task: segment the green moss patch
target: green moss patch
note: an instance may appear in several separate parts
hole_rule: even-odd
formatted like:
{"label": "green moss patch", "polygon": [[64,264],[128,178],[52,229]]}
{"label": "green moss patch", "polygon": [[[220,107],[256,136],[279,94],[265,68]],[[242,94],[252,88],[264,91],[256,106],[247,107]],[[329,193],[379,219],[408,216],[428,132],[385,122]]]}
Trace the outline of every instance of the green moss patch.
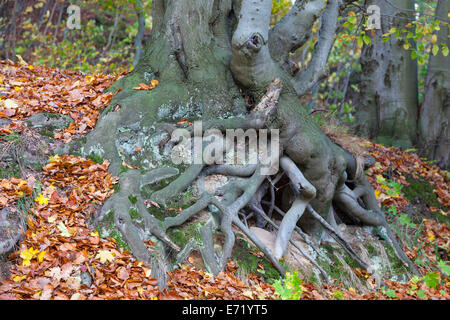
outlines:
{"label": "green moss patch", "polygon": [[200,229],[203,223],[194,223],[183,226],[176,228],[170,229],[166,232],[171,240],[182,248],[188,243],[190,239],[195,239],[198,243],[202,243]]}
{"label": "green moss patch", "polygon": [[103,164],[104,161],[103,157],[97,154],[90,154],[87,158],[98,164]]}
{"label": "green moss patch", "polygon": [[14,162],[4,167],[0,166],[0,178],[2,179],[6,179],[12,177],[19,177],[21,176],[19,167],[17,163],[15,162]]}
{"label": "green moss patch", "polygon": [[101,223],[94,228],[99,234],[103,238],[110,237],[114,239],[118,247],[123,250],[130,251],[131,250],[120,231],[116,229],[114,221],[114,213],[111,209],[111,211],[107,213],[105,217]]}
{"label": "green moss patch", "polygon": [[[250,273],[255,273],[263,277],[265,281],[272,284],[275,281],[281,278],[281,276],[277,270],[263,257],[259,257],[251,254],[250,251],[257,253],[259,249],[244,239],[238,237],[233,248],[232,258],[240,268],[240,274],[248,275]],[[261,265],[265,268],[263,269],[259,266]]]}
{"label": "green moss patch", "polygon": [[[429,182],[422,178],[417,179],[411,176],[407,176],[406,179],[410,184],[403,188],[403,192],[406,197],[412,204],[421,203],[433,208],[442,209],[445,213],[448,208],[444,207],[437,199],[437,195],[433,192],[434,188]],[[441,214],[437,211],[432,213],[439,221],[447,224],[448,226],[450,223],[450,218]]]}

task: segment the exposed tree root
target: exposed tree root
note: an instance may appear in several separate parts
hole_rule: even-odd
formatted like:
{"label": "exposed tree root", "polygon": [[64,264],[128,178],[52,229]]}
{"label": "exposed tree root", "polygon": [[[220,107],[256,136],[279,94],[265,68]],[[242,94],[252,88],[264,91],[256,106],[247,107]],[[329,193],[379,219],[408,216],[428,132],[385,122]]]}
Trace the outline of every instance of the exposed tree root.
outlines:
{"label": "exposed tree root", "polygon": [[[150,253],[144,244],[144,231],[133,223],[130,214],[130,208],[135,201],[136,208],[141,214],[143,218],[145,229],[176,251],[180,251],[180,248],[170,240],[158,220],[149,214],[145,214],[147,211],[143,200],[141,196],[140,188],[143,182],[142,176],[138,170],[131,170],[120,175],[120,192],[116,193],[106,201],[97,220],[101,221],[111,210],[114,215],[114,223],[125,239],[136,257],[151,264],[153,274],[156,278],[160,287],[165,287],[167,282],[166,274],[167,268],[166,254],[164,247],[157,247]],[[160,176],[161,180],[167,173],[167,168],[159,173],[165,173]],[[150,176],[146,174],[144,184],[150,180]],[[155,178],[155,181],[159,180]]]}
{"label": "exposed tree root", "polygon": [[[311,262],[319,271],[322,275],[324,279],[327,284],[329,281],[329,277],[328,275],[323,269],[315,260],[315,259],[305,252],[301,246],[291,238],[290,237],[289,242],[297,248],[303,256]],[[251,204],[251,208],[256,211],[270,224],[276,229],[279,230],[279,226],[274,223],[264,212],[263,210]]]}
{"label": "exposed tree root", "polygon": [[[165,285],[164,271],[167,267],[168,252],[167,247],[177,252],[176,263],[181,263],[196,247],[200,251],[206,268],[214,274],[224,270],[231,255],[236,237],[232,227],[233,224],[251,240],[282,275],[285,271],[279,260],[284,254],[290,241],[318,270],[327,283],[330,277],[302,247],[292,240],[292,234],[295,230],[315,252],[327,261],[329,260],[297,224],[305,212],[322,226],[325,231],[364,269],[372,274],[373,268],[360,258],[352,247],[339,232],[334,217],[333,205],[365,225],[384,227],[396,254],[415,272],[417,271],[402,250],[389,227],[377,203],[372,190],[366,179],[355,172],[360,172],[352,157],[348,162],[347,170],[338,181],[328,212],[328,223],[313,207],[312,202],[316,197],[316,188],[305,176],[295,161],[289,155],[284,155],[278,160],[281,170],[275,177],[261,174],[262,164],[246,165],[214,164],[210,165],[200,164],[192,165],[168,185],[152,194],[150,199],[164,207],[168,199],[182,192],[196,180],[200,182],[201,196],[195,203],[178,214],[160,221],[148,213],[141,195],[141,187],[178,174],[178,170],[173,168],[160,168],[142,175],[136,170],[131,170],[120,175],[120,192],[112,196],[105,204],[100,215],[100,220],[109,210],[114,210],[114,221],[137,258],[151,262],[161,286]],[[166,233],[168,229],[182,225],[203,210],[209,210],[211,217],[201,229],[202,242],[189,241],[183,250],[170,240]],[[281,86],[270,86],[265,98],[255,107],[258,121],[252,124],[259,128],[263,127],[276,108],[278,95],[272,95],[270,89],[279,93]],[[283,176],[288,178],[290,187],[295,198],[286,214],[275,205],[277,194],[274,187]],[[257,226],[263,227],[267,224],[277,232],[273,253],[249,228],[246,220],[255,215]],[[142,230],[134,225],[129,214],[129,209],[132,204],[141,213],[146,230],[162,241],[157,245],[151,254],[143,243],[144,236]],[[215,190],[214,194],[208,193],[202,185],[204,177],[213,174],[228,176],[228,182]],[[221,252],[216,251],[213,233],[219,229],[224,238]],[[281,222],[278,226],[270,216],[277,212],[281,217]],[[268,207],[268,214],[263,210],[263,205]],[[130,203],[133,196],[135,203]],[[225,125],[220,121],[219,127]]]}

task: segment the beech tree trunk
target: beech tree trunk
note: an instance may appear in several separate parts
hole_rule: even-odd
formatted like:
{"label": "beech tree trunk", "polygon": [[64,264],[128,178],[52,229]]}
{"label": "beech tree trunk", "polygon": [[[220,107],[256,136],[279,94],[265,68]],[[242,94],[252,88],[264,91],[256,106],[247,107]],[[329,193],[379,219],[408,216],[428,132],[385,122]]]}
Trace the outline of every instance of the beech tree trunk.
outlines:
{"label": "beech tree trunk", "polygon": [[[430,59],[428,64],[424,95],[420,113],[418,125],[419,139],[419,144],[421,155],[429,159],[436,160],[436,163],[443,168],[448,169],[450,164],[449,155],[449,138],[448,121],[450,117],[450,81],[449,77],[450,71],[450,55],[444,56],[441,49],[436,55],[430,54]],[[450,49],[450,42],[448,28],[445,24],[437,33],[437,45],[445,43]],[[436,9],[436,16],[446,18],[450,8],[450,2],[439,0]]]}
{"label": "beech tree trunk", "polygon": [[[333,205],[338,206],[363,224],[385,228],[397,255],[414,270],[389,228],[378,205],[372,189],[362,173],[364,164],[328,138],[300,104],[299,97],[309,90],[325,73],[325,65],[332,47],[340,13],[347,3],[339,0],[318,0],[298,0],[288,15],[269,32],[272,0],[153,0],[153,27],[151,37],[139,62],[131,73],[114,84],[109,90],[122,89],[103,113],[94,131],[89,133],[81,148],[83,156],[94,154],[110,160],[110,172],[120,178],[119,190],[105,203],[95,224],[112,214],[115,225],[136,257],[152,264],[152,274],[164,287],[171,263],[179,263],[193,247],[198,247],[207,269],[216,274],[224,269],[231,254],[235,239],[234,225],[256,245],[283,275],[284,269],[279,262],[295,228],[315,248],[313,239],[318,240],[324,229],[365,269],[372,269],[355,252],[335,228]],[[193,164],[187,168],[173,165],[169,155],[176,143],[171,136],[177,122],[202,120],[204,130],[215,129],[222,133],[229,129],[280,129],[280,175],[268,176],[261,173],[262,164],[237,166],[225,163],[217,165]],[[146,209],[144,199],[158,204],[163,212],[171,200],[197,180],[216,172],[228,177],[228,182],[219,191],[221,198],[202,189],[192,205],[173,217],[157,218]],[[280,212],[282,219],[273,253],[241,220],[240,216],[249,212],[270,223],[271,219],[265,212]],[[166,230],[181,225],[202,210],[208,210],[210,218],[201,230],[202,241],[179,248],[167,235]],[[289,52],[300,46],[309,37],[315,16],[322,18],[318,40],[308,67],[295,74],[289,73]],[[279,181],[283,175],[289,185],[285,204],[291,207],[285,214],[275,206],[275,198],[283,196],[273,190],[273,181]],[[224,236],[223,244],[218,253],[213,242],[213,230],[219,230]],[[151,91],[134,90],[141,82],[148,83],[158,79],[159,85]],[[173,180],[161,189],[147,193],[145,188],[169,178]],[[142,217],[138,224],[131,219],[130,207]],[[261,199],[271,193],[273,202],[267,207]],[[155,244],[150,251],[143,243],[151,237]],[[326,280],[326,275],[311,256],[306,255],[322,273]],[[246,100],[259,102],[256,107],[247,105]],[[123,162],[138,168],[129,170],[123,166]],[[68,145],[65,152],[69,152],[72,146]]]}
{"label": "beech tree trunk", "polygon": [[366,6],[375,5],[380,6],[381,20],[381,30],[375,30],[376,36],[371,38],[371,44],[363,46],[360,60],[362,69],[361,74],[361,104],[357,106],[356,121],[356,128],[358,132],[370,138],[376,138],[378,142],[408,149],[416,143],[417,127],[418,102],[417,65],[415,60],[411,59],[410,52],[403,48],[403,42],[392,35],[389,41],[383,42],[382,35],[388,33],[391,28],[402,28],[409,22],[414,20],[414,0],[394,0],[390,1],[393,5],[383,0],[366,0]]}

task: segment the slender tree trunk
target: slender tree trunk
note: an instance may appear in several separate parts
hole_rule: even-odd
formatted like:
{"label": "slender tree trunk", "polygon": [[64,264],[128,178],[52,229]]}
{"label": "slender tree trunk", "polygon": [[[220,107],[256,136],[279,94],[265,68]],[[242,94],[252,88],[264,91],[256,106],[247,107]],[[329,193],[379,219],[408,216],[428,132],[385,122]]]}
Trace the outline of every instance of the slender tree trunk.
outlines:
{"label": "slender tree trunk", "polygon": [[144,7],[142,1],[138,0],[140,1],[137,1],[137,8],[136,12],[138,17],[138,32],[135,39],[135,55],[134,60],[132,64],[133,67],[135,67],[139,61],[139,60],[143,53],[142,42],[145,29],[145,14]]}
{"label": "slender tree trunk", "polygon": [[114,23],[112,28],[109,34],[107,43],[105,47],[104,51],[107,51],[112,45],[114,33],[116,32],[117,27],[119,19],[120,13],[120,8],[119,6],[116,10],[115,14]]}
{"label": "slender tree trunk", "polygon": [[51,26],[53,18],[56,8],[58,4],[58,1],[55,1],[55,3],[52,9],[49,17],[44,29],[43,36],[44,40],[46,36],[48,31],[48,28]]}
{"label": "slender tree trunk", "polygon": [[47,0],[44,5],[40,11],[39,18],[37,25],[37,29],[39,30],[44,22],[45,15],[47,11],[49,6],[50,6],[51,0]]}
{"label": "slender tree trunk", "polygon": [[[449,138],[448,121],[450,117],[450,55],[444,56],[440,47],[439,52],[435,55],[430,54],[430,59],[428,65],[425,87],[418,125],[419,133],[419,143],[421,154],[429,159],[436,160],[438,165],[444,168],[448,169],[450,164],[449,153]],[[450,45],[449,33],[447,24],[441,25],[440,29],[437,33],[437,45],[445,43],[449,49]],[[450,8],[450,1],[443,0],[439,0],[436,9],[436,16],[446,18]]]}
{"label": "slender tree trunk", "polygon": [[58,34],[58,33],[62,18],[64,11],[64,10],[66,7],[64,3],[61,3],[60,11],[59,12],[57,22],[55,27],[54,36],[56,42]]}
{"label": "slender tree trunk", "polygon": [[[358,132],[370,138],[375,138],[382,143],[408,148],[416,143],[416,128],[418,100],[417,67],[416,61],[411,59],[410,52],[404,49],[401,41],[392,36],[390,40],[382,43],[382,34],[388,33],[391,28],[395,27],[400,28],[413,20],[414,0],[391,0],[394,6],[383,0],[367,0],[366,5],[379,5],[381,15],[381,30],[376,30],[376,36],[372,38],[371,45],[364,45],[360,59],[362,68],[361,77],[361,92],[362,100],[356,114],[356,128]],[[395,7],[404,9],[400,10]]]}

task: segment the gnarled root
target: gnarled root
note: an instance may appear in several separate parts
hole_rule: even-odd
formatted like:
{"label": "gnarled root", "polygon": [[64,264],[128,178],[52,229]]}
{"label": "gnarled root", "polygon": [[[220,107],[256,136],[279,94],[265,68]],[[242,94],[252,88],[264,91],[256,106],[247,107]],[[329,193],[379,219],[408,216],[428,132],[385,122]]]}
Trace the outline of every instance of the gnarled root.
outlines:
{"label": "gnarled root", "polygon": [[[319,222],[327,233],[363,268],[372,273],[371,267],[359,257],[352,247],[343,237],[332,223],[328,223],[312,206],[309,202],[315,197],[316,189],[304,176],[296,164],[287,155],[280,158],[281,171],[273,180],[268,176],[261,174],[261,165],[235,166],[229,165],[193,166],[164,188],[154,193],[150,199],[158,199],[162,204],[173,190],[180,192],[198,178],[203,179],[206,175],[219,173],[229,176],[228,182],[212,194],[203,189],[201,196],[195,203],[178,214],[160,221],[148,214],[140,192],[142,186],[177,174],[177,170],[172,168],[156,169],[142,176],[138,171],[132,170],[122,174],[120,181],[120,192],[112,196],[105,204],[102,211],[102,217],[110,210],[114,211],[115,222],[137,258],[151,262],[156,274],[163,274],[166,269],[167,247],[177,252],[176,261],[180,264],[194,248],[200,250],[206,269],[215,274],[224,270],[231,255],[235,240],[234,225],[254,243],[281,274],[285,272],[279,261],[283,255],[289,242],[297,248],[303,256],[315,266],[325,281],[329,282],[329,277],[312,256],[292,239],[292,232],[297,232],[314,251],[328,261],[310,238],[296,224],[305,211]],[[368,196],[368,186],[360,184],[353,191],[343,183],[337,188],[333,201],[338,207],[367,225],[384,227],[396,252],[407,264],[407,259],[393,235],[389,236],[390,229],[380,211],[372,211],[365,209],[362,205],[373,208],[373,199]],[[183,250],[170,240],[166,233],[168,229],[181,225],[203,210],[208,210],[211,216],[207,223],[201,228],[202,244],[191,240]],[[245,212],[254,213],[273,228],[278,230],[273,252],[239,219],[239,214]],[[135,206],[142,214],[145,227],[152,234],[161,240],[160,247],[156,248],[156,252],[149,252],[142,242],[142,231],[132,223],[129,213],[130,196],[135,196]],[[283,174],[289,178],[289,184],[295,194],[295,200],[286,214],[275,205],[273,186]],[[220,229],[224,237],[221,255],[215,250],[213,232]],[[279,226],[264,211],[263,205],[283,217]],[[165,280],[162,275],[161,287]],[[415,266],[408,264],[413,271]],[[358,203],[358,195],[362,199]]]}
{"label": "gnarled root", "polygon": [[[323,190],[317,190],[322,192],[322,200],[330,200],[328,223],[311,205],[316,201],[316,188],[313,184],[321,179],[319,175],[310,182],[300,170],[301,164],[297,163],[310,158],[306,155],[291,154],[296,150],[291,147],[287,153],[279,159],[279,164],[282,170],[275,177],[262,174],[262,163],[241,165],[221,164],[194,164],[165,187],[153,193],[150,197],[152,201],[165,206],[168,199],[182,192],[198,178],[201,186],[204,177],[213,174],[220,174],[228,177],[228,182],[212,193],[202,190],[200,198],[191,206],[183,210],[177,215],[160,221],[148,213],[141,195],[141,187],[178,174],[178,170],[173,168],[164,168],[153,170],[143,175],[134,169],[120,175],[120,192],[112,196],[105,204],[101,213],[100,219],[110,210],[114,211],[115,222],[136,257],[151,263],[160,285],[165,286],[165,272],[170,249],[177,253],[176,264],[181,262],[197,247],[209,272],[216,274],[224,270],[231,255],[235,240],[234,225],[262,251],[265,256],[282,275],[286,272],[279,260],[284,254],[289,243],[293,244],[320,272],[325,281],[329,281],[329,277],[316,261],[292,239],[292,232],[297,232],[312,249],[326,261],[331,262],[317,247],[314,241],[296,225],[305,212],[322,226],[325,231],[363,268],[372,273],[371,267],[361,258],[339,232],[333,218],[333,204],[366,225],[384,227],[396,254],[415,272],[417,271],[402,250],[389,227],[377,203],[372,189],[364,177],[360,177],[354,172],[359,172],[352,156],[347,159],[347,171],[343,173],[334,191],[329,198],[323,197]],[[224,131],[230,126],[234,128],[263,128],[275,110],[282,84],[277,79],[248,118],[229,118],[215,125]],[[211,216],[207,222],[201,229],[202,244],[191,240],[183,250],[170,240],[166,233],[168,229],[182,225],[188,220],[204,210],[208,210]],[[275,184],[286,175],[295,198],[286,214],[275,205],[276,197]],[[272,252],[248,227],[247,220],[252,215],[256,215],[257,225],[261,227],[267,224],[278,231]],[[128,208],[133,205],[141,214],[146,230],[161,240],[151,253],[143,243],[143,231],[132,223]],[[215,249],[213,231],[220,230],[224,237],[221,254]],[[272,220],[272,213],[279,213],[282,218],[279,225]],[[278,156],[272,153],[269,157],[277,157],[269,163],[278,163]],[[202,128],[206,130],[214,128],[212,123]],[[355,185],[353,191],[348,185]],[[240,216],[244,217],[244,222],[240,221]],[[347,180],[347,173],[352,180]],[[220,148],[219,153],[226,151]],[[264,207],[268,208],[267,215]]]}
{"label": "gnarled root", "polygon": [[[174,243],[170,239],[165,232],[160,221],[149,214],[143,214],[147,212],[143,198],[142,200],[140,188],[142,184],[148,182],[151,178],[149,174],[143,177],[138,170],[131,170],[120,175],[120,192],[113,194],[105,203],[101,210],[100,215],[96,218],[97,222],[102,221],[111,210],[114,214],[114,224],[123,236],[136,258],[151,264],[153,276],[158,280],[158,285],[162,288],[166,286],[167,282],[166,274],[167,266],[165,247],[157,245],[151,253],[144,244],[145,237],[143,230],[135,225],[132,220],[130,214],[130,209],[134,204],[137,210],[142,214],[145,227],[150,233],[158,238],[175,251],[180,251],[180,248]],[[160,176],[159,180],[164,178],[168,174],[168,170],[164,169],[159,171]],[[154,181],[159,181],[156,177]]]}
{"label": "gnarled root", "polygon": [[405,254],[388,224],[383,213],[378,205],[373,189],[367,180],[364,176],[360,176],[355,182],[356,187],[352,190],[344,183],[337,190],[333,199],[337,206],[346,212],[346,213],[362,222],[364,225],[382,227],[386,232],[388,240],[398,258],[406,264],[414,274],[419,275],[421,274],[411,261]]}

